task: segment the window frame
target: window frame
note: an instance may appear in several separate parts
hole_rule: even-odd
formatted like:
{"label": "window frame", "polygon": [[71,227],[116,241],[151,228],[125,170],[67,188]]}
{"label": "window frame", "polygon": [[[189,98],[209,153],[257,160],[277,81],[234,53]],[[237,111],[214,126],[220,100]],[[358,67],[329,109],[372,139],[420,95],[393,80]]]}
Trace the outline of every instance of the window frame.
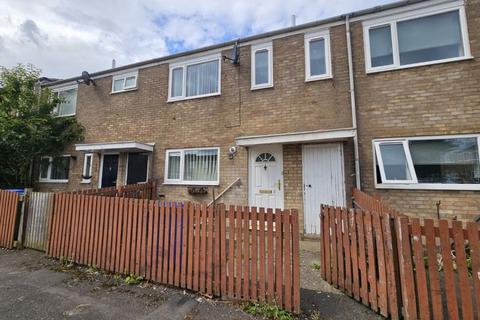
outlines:
{"label": "window frame", "polygon": [[[83,176],[92,176],[93,158],[93,153],[86,153],[84,156],[84,160],[82,172],[82,180],[81,182],[82,184],[86,184],[91,183],[91,179],[92,178],[88,179],[83,178]],[[90,166],[88,174],[86,171],[87,158],[90,157]]]}
{"label": "window frame", "polygon": [[[375,189],[403,189],[426,190],[480,190],[480,184],[470,184],[424,183],[419,183],[414,169],[413,162],[410,152],[408,142],[417,140],[435,140],[467,138],[476,138],[477,142],[477,149],[479,160],[480,162],[480,134],[463,134],[459,135],[426,136],[412,137],[394,138],[376,139],[372,140],[373,166],[374,179]],[[384,173],[382,177],[382,167],[383,163],[378,160],[377,155],[379,151],[379,145],[387,143],[403,143],[410,169],[413,182],[384,182]],[[377,168],[377,159],[379,166],[382,182],[378,183]]]}
{"label": "window frame", "polygon": [[[170,63],[169,66],[168,93],[167,102],[172,102],[186,100],[217,96],[221,95],[221,56],[220,52],[215,54],[186,60],[180,62]],[[213,93],[204,94],[192,96],[186,96],[187,72],[187,66],[210,62],[218,60],[218,91]],[[183,68],[182,89],[182,94],[179,96],[172,97],[172,71],[178,68]]]}
{"label": "window frame", "polygon": [[150,169],[151,163],[150,165],[151,159],[151,152],[128,152],[127,155],[125,170],[125,185],[127,185],[128,177],[128,166],[130,154],[142,154],[147,155],[148,159],[147,160],[147,169],[146,180],[142,182],[138,182],[138,184],[140,184],[147,183],[150,177]]}
{"label": "window frame", "polygon": [[[68,183],[70,179],[51,179],[52,166],[53,160],[53,159],[57,157],[47,156],[43,156],[40,158],[39,177],[39,182],[42,183]],[[47,172],[47,177],[49,178],[42,178],[41,175],[41,160],[44,159],[49,159],[49,164]],[[71,155],[67,154],[57,156],[58,158],[62,157],[66,157],[71,158]],[[70,163],[69,161],[69,166],[68,170],[70,171]],[[69,178],[70,176],[70,172],[69,173]]]}
{"label": "window frame", "polygon": [[[257,90],[262,89],[269,88],[273,87],[273,45],[272,41],[269,42],[251,45],[251,90]],[[256,65],[255,56],[256,52],[266,50],[267,50],[268,62],[268,83],[258,84],[258,86],[255,82],[256,74]]]}
{"label": "window frame", "polygon": [[[167,149],[165,155],[164,181],[164,184],[179,185],[219,185],[220,175],[220,147],[203,147],[199,148],[174,149]],[[200,150],[217,150],[217,176],[215,181],[188,181],[184,180],[184,157],[186,151],[197,151]],[[179,179],[168,179],[169,157],[169,153],[180,153],[180,168]]]}
{"label": "window frame", "polygon": [[[138,87],[138,69],[137,71],[127,72],[129,73],[124,73],[112,76],[111,94],[114,94],[124,92],[132,91],[137,89]],[[115,81],[119,80],[123,80],[123,88],[120,90],[116,90],[115,92],[114,85]],[[135,82],[134,86],[130,86],[126,87],[125,85],[126,83],[126,79],[131,77],[135,77]]]}
{"label": "window frame", "polygon": [[[363,22],[364,55],[365,57],[365,69],[367,74],[392,70],[404,69],[451,62],[472,59],[470,48],[467,20],[463,2],[453,2],[432,7],[401,13]],[[463,45],[464,55],[459,57],[450,58],[410,64],[400,65],[400,56],[398,38],[397,25],[399,22],[411,20],[419,18],[427,17],[454,11],[458,11]],[[369,31],[373,28],[381,27],[390,25],[392,45],[393,64],[383,66],[373,67],[371,65],[370,36]]]}
{"label": "window frame", "polygon": [[55,88],[52,89],[52,93],[53,92],[58,95],[62,92],[72,90],[76,90],[75,101],[75,105],[74,112],[70,114],[64,114],[62,115],[58,114],[59,106],[61,104],[57,104],[53,110],[54,116],[57,117],[72,117],[76,115],[77,104],[78,94],[78,84],[74,84],[72,85]]}
{"label": "window frame", "polygon": [[[321,80],[330,79],[333,77],[332,72],[331,58],[330,39],[330,35],[329,30],[319,31],[320,32],[309,33],[305,34],[304,39],[304,45],[305,67],[305,81],[307,82]],[[311,75],[310,50],[310,41],[321,39],[325,40],[324,41],[325,53],[325,67],[326,73],[319,75]]]}

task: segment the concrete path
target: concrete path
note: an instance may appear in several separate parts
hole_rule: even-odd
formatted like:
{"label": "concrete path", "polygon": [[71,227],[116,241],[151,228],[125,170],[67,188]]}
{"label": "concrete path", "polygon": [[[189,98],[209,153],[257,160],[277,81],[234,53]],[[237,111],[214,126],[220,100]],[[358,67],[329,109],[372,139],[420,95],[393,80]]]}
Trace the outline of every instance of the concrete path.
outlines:
{"label": "concrete path", "polygon": [[30,250],[16,251],[8,251],[0,249],[0,319],[143,319],[173,320],[178,319],[255,319],[242,311],[240,305],[218,301],[207,300],[192,294],[158,285],[146,283],[139,285],[124,285],[122,280],[87,268],[80,270],[76,268],[68,268],[56,261],[48,259],[40,252]]}

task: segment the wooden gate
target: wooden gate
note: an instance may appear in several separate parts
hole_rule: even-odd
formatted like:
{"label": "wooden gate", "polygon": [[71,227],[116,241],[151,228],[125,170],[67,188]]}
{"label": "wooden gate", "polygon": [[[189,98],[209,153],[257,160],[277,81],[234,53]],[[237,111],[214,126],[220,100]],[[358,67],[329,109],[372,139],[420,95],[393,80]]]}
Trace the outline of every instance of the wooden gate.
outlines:
{"label": "wooden gate", "polygon": [[52,208],[53,200],[53,193],[32,192],[28,194],[28,209],[24,243],[25,247],[45,251],[48,237],[48,223]]}
{"label": "wooden gate", "polygon": [[0,190],[0,247],[11,249],[13,248],[17,208],[18,207],[19,197],[18,193],[14,192],[10,192],[5,190]]}

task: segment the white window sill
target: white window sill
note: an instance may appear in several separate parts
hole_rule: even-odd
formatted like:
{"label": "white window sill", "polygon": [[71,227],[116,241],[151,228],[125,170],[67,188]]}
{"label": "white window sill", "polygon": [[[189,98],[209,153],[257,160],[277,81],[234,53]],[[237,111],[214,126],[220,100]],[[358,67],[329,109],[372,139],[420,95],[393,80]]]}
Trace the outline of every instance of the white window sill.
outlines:
{"label": "white window sill", "polygon": [[58,180],[44,179],[40,179],[39,182],[42,183],[58,183],[65,184],[69,182],[69,180]]}
{"label": "white window sill", "polygon": [[73,117],[77,114],[75,113],[71,114],[61,115],[55,115],[56,118],[71,117]]}
{"label": "white window sill", "polygon": [[367,68],[366,73],[369,74],[378,73],[387,71],[400,70],[413,68],[425,66],[455,62],[469,60],[471,60],[475,58],[472,56],[466,56],[464,57],[460,57],[448,59],[432,61],[406,65],[400,66],[392,66],[392,65],[373,68]]}
{"label": "white window sill", "polygon": [[167,185],[171,185],[190,186],[218,186],[220,182],[216,181],[166,181],[162,184]]}
{"label": "white window sill", "polygon": [[89,180],[83,180],[82,179],[81,184],[90,184],[91,183],[91,179],[87,179]]}
{"label": "white window sill", "polygon": [[333,76],[331,75],[321,75],[317,76],[312,76],[305,79],[305,82],[311,82],[315,81],[326,80],[333,79]]}
{"label": "white window sill", "polygon": [[251,89],[252,91],[257,90],[265,89],[269,88],[273,88],[273,84],[265,84],[261,85],[256,85],[251,87]]}
{"label": "white window sill", "polygon": [[111,95],[116,94],[129,92],[133,91],[137,91],[138,89],[136,86],[135,88],[131,88],[118,91],[113,91],[110,93]]}
{"label": "white window sill", "polygon": [[219,92],[210,94],[194,96],[187,97],[183,97],[169,98],[167,101],[167,103],[181,101],[196,99],[212,97],[216,96],[220,96],[222,94]]}
{"label": "white window sill", "polygon": [[375,189],[392,189],[413,190],[480,190],[480,184],[375,184]]}

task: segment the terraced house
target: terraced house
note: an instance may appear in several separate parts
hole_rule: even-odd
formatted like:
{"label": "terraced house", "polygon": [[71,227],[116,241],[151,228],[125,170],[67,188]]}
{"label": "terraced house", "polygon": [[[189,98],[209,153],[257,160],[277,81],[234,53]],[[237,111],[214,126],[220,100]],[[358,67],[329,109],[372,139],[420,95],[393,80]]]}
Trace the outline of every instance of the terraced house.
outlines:
{"label": "terraced house", "polygon": [[392,206],[409,215],[453,217],[472,220],[480,211],[480,59],[480,0],[451,1],[431,0],[401,2],[164,57],[93,73],[94,85],[85,85],[79,77],[52,82],[46,85],[68,99],[57,110],[59,116],[75,116],[86,127],[85,142],[70,147],[61,158],[44,157],[39,166],[38,190],[72,190],[122,185],[158,179],[158,194],[169,200],[219,201],[230,204],[299,209],[303,234],[319,233],[319,204],[349,205],[353,186],[378,194]]}

